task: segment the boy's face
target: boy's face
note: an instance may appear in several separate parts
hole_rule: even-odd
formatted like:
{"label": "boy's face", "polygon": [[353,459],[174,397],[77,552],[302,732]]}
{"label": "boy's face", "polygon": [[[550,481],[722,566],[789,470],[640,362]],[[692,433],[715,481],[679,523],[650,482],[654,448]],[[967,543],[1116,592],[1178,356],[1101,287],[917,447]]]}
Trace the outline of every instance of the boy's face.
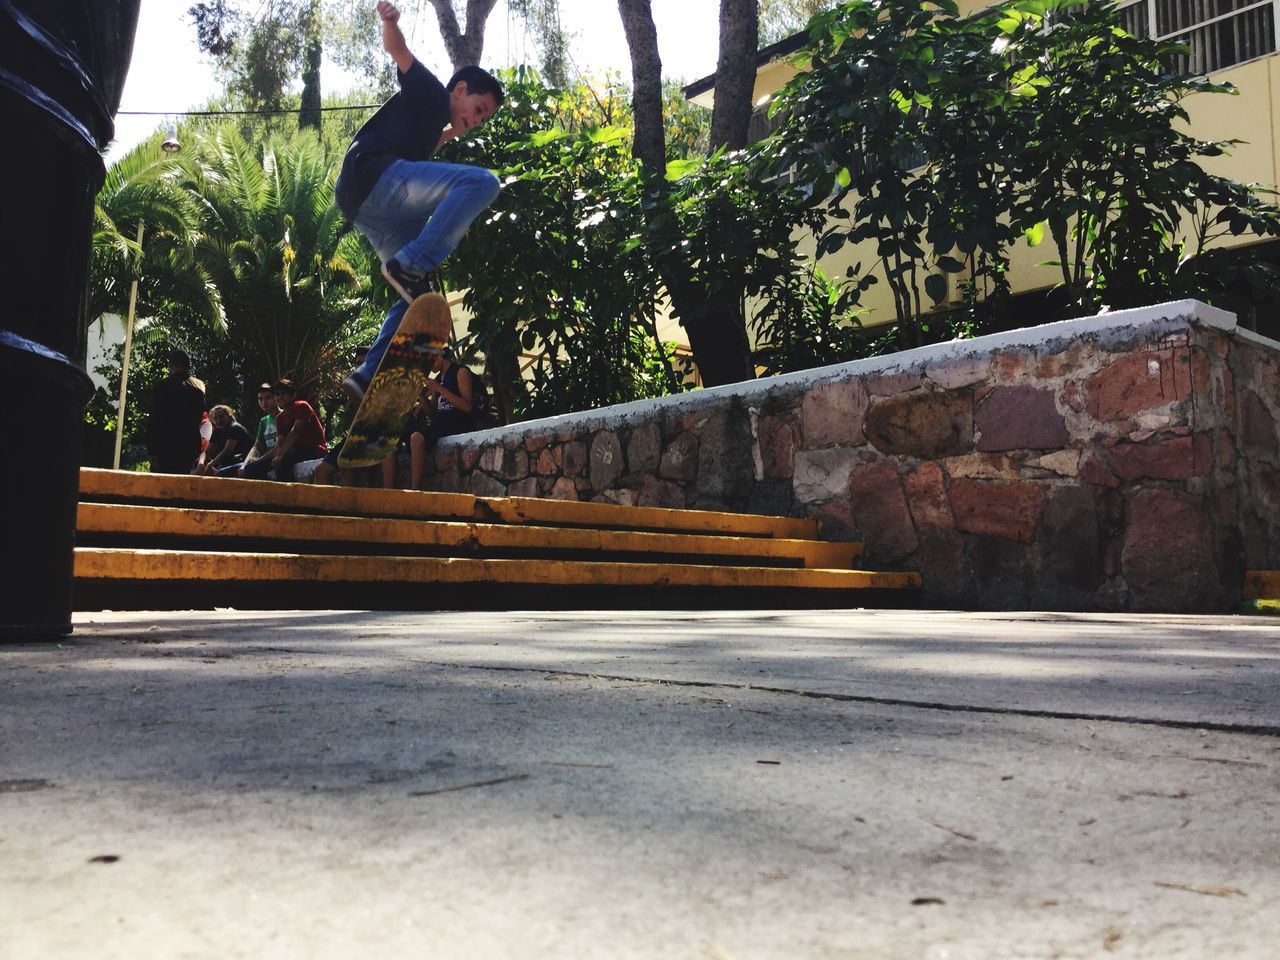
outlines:
{"label": "boy's face", "polygon": [[273,390],[275,404],[281,410],[283,410],[291,405],[294,399],[294,392],[287,390]]}
{"label": "boy's face", "polygon": [[268,390],[258,392],[257,399],[261,410],[265,413],[275,409],[274,396],[273,392]]}
{"label": "boy's face", "polygon": [[451,124],[460,135],[484,123],[495,111],[497,106],[495,97],[488,93],[470,93],[465,81],[459,81],[450,93]]}

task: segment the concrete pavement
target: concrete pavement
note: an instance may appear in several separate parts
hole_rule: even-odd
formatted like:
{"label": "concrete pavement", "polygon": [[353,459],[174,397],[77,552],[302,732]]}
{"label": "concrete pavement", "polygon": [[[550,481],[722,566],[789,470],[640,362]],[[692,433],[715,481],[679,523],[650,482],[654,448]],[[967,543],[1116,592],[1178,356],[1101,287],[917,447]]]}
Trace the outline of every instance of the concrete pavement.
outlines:
{"label": "concrete pavement", "polygon": [[78,615],[76,634],[63,644],[0,646],[0,957],[336,957],[1045,958],[1274,956],[1280,923],[1280,619],[857,611],[673,613],[211,613]]}

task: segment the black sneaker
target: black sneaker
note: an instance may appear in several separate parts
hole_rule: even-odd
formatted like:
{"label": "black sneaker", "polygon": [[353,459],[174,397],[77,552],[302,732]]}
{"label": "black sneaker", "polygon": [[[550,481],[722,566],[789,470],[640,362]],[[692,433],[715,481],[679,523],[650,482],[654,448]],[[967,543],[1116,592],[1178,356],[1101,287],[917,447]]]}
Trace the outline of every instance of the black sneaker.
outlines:
{"label": "black sneaker", "polygon": [[396,259],[392,258],[383,265],[381,272],[388,282],[408,303],[412,303],[416,298],[426,293],[436,291],[436,286],[433,276],[410,271],[401,266]]}

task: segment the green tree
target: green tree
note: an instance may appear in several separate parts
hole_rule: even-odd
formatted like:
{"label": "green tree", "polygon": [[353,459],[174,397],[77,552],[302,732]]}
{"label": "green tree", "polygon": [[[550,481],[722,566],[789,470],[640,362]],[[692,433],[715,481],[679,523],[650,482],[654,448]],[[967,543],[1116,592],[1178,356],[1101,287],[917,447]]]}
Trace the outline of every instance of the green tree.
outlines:
{"label": "green tree", "polygon": [[482,221],[478,221],[445,266],[452,286],[467,289],[466,304],[472,315],[468,347],[483,351],[502,415],[509,419],[552,414],[662,394],[681,388],[666,346],[658,343],[654,315],[657,290],[650,262],[635,236],[642,225],[641,193],[626,127],[599,123],[606,118],[627,119],[625,99],[588,92],[585,83],[567,92],[547,88],[532,70],[507,76],[508,95],[505,107],[480,132],[445,148],[444,158],[493,167],[504,181],[504,191]]}
{"label": "green tree", "polygon": [[[126,315],[132,281],[139,277],[137,312],[142,317],[162,312],[183,317],[187,323],[217,328],[225,322],[219,293],[195,257],[201,226],[199,206],[174,180],[178,167],[172,156],[161,151],[161,137],[158,133],[129,151],[110,167],[95,202],[95,223],[86,315],[92,322],[107,313]],[[139,226],[144,229],[141,246],[137,242]]]}
{"label": "green tree", "polygon": [[349,367],[355,345],[368,339],[379,318],[370,298],[374,260],[359,236],[346,232],[331,193],[337,164],[309,130],[256,146],[248,144],[230,125],[202,136],[180,160],[181,184],[200,207],[201,235],[197,250],[200,263],[219,292],[226,317],[225,330],[214,334],[223,363],[207,372],[219,396],[237,396],[242,407],[250,403],[253,385],[285,375],[295,380],[302,394],[329,395]]}
{"label": "green tree", "polygon": [[[1172,295],[1212,297],[1204,265],[1214,230],[1275,236],[1278,211],[1250,188],[1206,173],[1197,160],[1222,154],[1231,144],[1200,142],[1183,131],[1184,98],[1193,93],[1223,93],[1228,87],[1180,74],[1172,67],[1180,47],[1128,36],[1111,4],[1070,0],[1014,0],[972,18],[960,18],[952,0],[898,0],[890,4],[853,0],[814,17],[810,23],[809,72],[798,75],[774,103],[788,118],[773,147],[779,165],[790,165],[830,217],[819,235],[819,253],[832,253],[847,243],[870,244],[893,295],[901,345],[913,346],[942,334],[924,315],[924,296],[938,304],[950,291],[945,275],[967,271],[965,326],[982,322],[1006,294],[1009,248],[1020,238],[1053,240],[1062,274],[1058,316],[1094,313],[1103,302],[1114,307],[1161,301]],[[864,287],[873,278],[864,274],[853,281]],[[1188,238],[1187,223],[1204,226]]]}

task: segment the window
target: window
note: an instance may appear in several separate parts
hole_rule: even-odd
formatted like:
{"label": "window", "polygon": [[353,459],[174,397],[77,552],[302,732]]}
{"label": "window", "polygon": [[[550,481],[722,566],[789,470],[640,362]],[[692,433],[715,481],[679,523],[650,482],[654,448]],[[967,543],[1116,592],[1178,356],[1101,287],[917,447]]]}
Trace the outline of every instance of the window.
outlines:
{"label": "window", "polygon": [[1178,57],[1174,65],[1179,70],[1198,75],[1204,75],[1276,52],[1275,0],[1139,0],[1121,7],[1124,29],[1136,36],[1175,41],[1190,46],[1189,54]]}

